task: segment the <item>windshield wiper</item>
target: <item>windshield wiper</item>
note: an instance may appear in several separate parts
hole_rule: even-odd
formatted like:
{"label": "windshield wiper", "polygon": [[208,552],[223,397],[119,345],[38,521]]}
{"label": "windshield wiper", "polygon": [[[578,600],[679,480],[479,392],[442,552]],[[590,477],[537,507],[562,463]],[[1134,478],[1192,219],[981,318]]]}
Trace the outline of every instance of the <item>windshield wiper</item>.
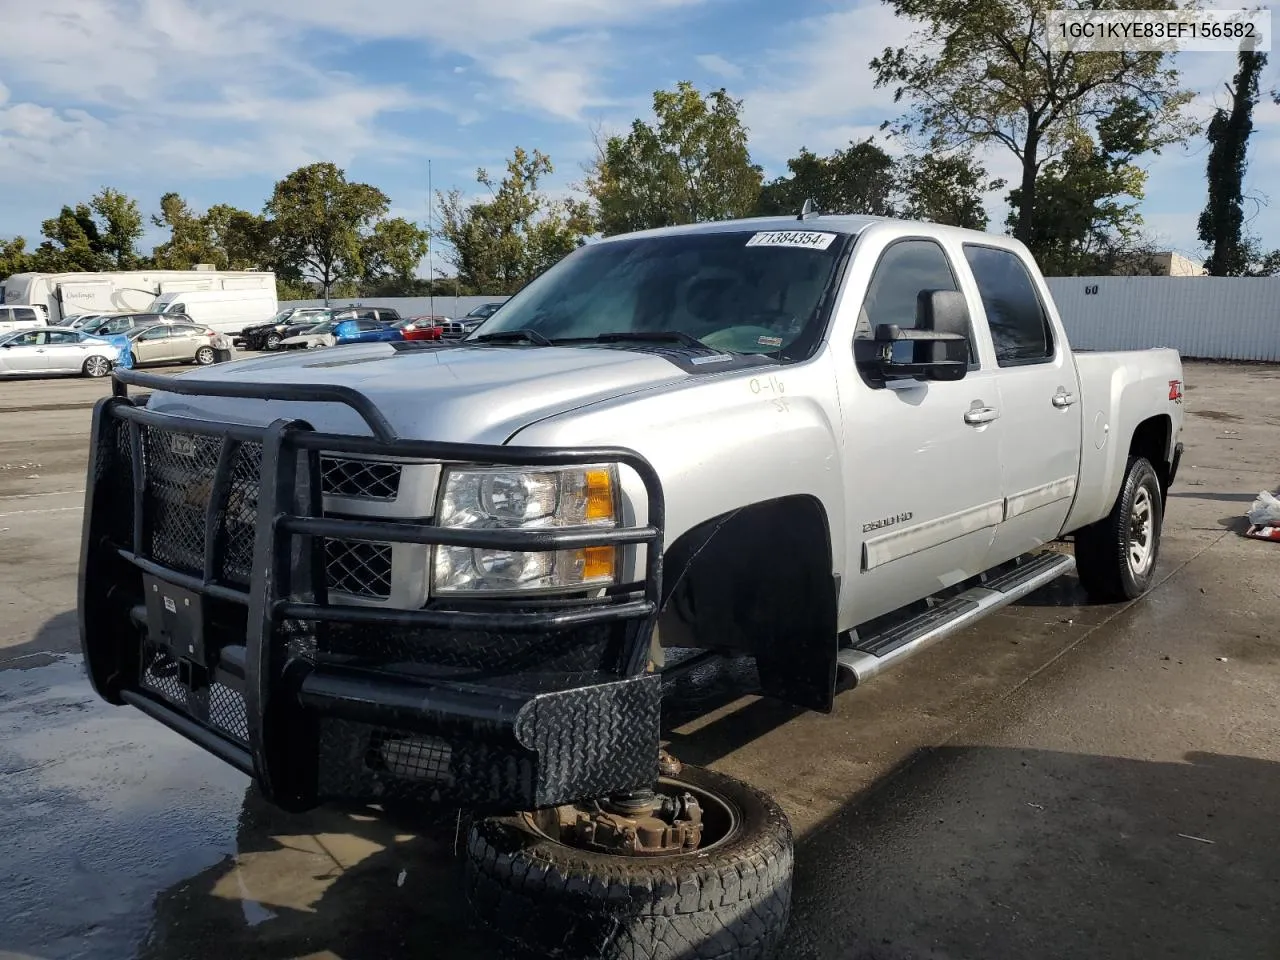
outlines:
{"label": "windshield wiper", "polygon": [[[571,338],[575,342],[594,342],[603,343],[624,342],[677,343],[698,349],[722,351],[711,347],[689,334],[681,331],[618,331],[604,333],[593,337]],[[567,339],[559,342],[571,342]]]}
{"label": "windshield wiper", "polygon": [[540,346],[553,346],[553,342],[540,333],[532,329],[525,328],[521,329],[495,332],[472,337],[466,342],[526,342]]}

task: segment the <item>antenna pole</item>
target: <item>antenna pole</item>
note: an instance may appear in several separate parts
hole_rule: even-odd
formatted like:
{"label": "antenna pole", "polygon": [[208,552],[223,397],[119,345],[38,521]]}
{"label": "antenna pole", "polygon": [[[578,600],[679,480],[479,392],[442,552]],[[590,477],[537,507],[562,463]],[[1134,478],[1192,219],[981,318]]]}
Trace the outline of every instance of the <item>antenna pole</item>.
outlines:
{"label": "antenna pole", "polygon": [[428,158],[428,237],[427,241],[428,251],[429,313],[434,317],[434,275],[432,238],[433,240],[433,219],[434,197],[432,185],[432,161]]}

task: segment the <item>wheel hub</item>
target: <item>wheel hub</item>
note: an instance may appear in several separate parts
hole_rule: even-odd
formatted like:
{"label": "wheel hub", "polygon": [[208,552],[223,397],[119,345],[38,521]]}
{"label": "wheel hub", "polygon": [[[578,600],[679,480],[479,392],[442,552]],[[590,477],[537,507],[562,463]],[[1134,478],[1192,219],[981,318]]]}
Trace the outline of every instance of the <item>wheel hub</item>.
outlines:
{"label": "wheel hub", "polygon": [[568,805],[557,809],[561,837],[567,842],[580,847],[609,853],[639,856],[655,856],[696,849],[702,840],[703,814],[699,801],[691,793],[663,794],[652,790],[607,798],[592,805]]}

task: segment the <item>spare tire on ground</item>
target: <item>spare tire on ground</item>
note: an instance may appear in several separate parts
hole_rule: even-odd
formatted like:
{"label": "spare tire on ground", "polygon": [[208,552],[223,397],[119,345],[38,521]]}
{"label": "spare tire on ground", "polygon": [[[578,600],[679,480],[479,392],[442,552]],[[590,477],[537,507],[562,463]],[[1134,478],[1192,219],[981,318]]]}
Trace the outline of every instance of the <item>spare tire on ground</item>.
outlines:
{"label": "spare tire on ground", "polygon": [[470,829],[465,876],[466,896],[482,923],[516,948],[533,956],[552,956],[569,960],[762,960],[772,954],[789,920],[794,851],[792,832],[786,816],[773,800],[746,784],[712,771],[686,766],[677,775],[661,778],[659,790],[694,793],[705,812],[703,843],[697,850],[664,855],[624,855],[571,846],[552,836],[554,817],[545,812],[478,819]]}

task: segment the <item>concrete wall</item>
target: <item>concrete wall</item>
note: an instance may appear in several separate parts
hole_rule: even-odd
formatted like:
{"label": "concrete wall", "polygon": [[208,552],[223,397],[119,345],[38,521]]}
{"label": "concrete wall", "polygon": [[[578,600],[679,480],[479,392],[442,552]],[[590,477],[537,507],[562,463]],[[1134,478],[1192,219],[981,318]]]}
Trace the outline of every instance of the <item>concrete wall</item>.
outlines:
{"label": "concrete wall", "polygon": [[[451,317],[460,317],[476,307],[487,303],[504,301],[508,297],[500,296],[474,296],[454,297],[436,296],[433,303],[430,297],[412,298],[356,298],[351,300],[331,298],[330,306],[341,307],[352,305],[375,306],[384,306],[396,309],[403,316],[411,316],[436,314]],[[296,306],[325,306],[323,299],[280,302],[281,309]]]}
{"label": "concrete wall", "polygon": [[[1082,349],[1111,350],[1174,347],[1185,357],[1280,362],[1280,278],[1142,277],[1106,277],[1049,278],[1048,282],[1073,347]],[[405,316],[433,313],[430,298],[377,298],[352,301],[332,300],[334,305],[356,304],[393,306]],[[506,299],[499,297],[435,297],[434,313],[459,317],[478,305]],[[306,305],[323,305],[321,300],[297,302]]]}

